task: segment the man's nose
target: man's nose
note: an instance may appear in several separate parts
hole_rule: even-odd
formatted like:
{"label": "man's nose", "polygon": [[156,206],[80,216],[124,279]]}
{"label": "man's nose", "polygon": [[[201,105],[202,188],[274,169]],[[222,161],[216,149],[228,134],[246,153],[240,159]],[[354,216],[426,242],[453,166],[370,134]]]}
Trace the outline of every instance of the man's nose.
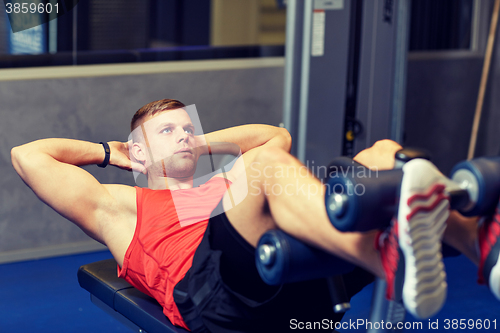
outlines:
{"label": "man's nose", "polygon": [[182,129],[179,132],[178,136],[177,134],[177,142],[179,143],[183,141],[185,141],[187,143],[189,139],[189,135]]}

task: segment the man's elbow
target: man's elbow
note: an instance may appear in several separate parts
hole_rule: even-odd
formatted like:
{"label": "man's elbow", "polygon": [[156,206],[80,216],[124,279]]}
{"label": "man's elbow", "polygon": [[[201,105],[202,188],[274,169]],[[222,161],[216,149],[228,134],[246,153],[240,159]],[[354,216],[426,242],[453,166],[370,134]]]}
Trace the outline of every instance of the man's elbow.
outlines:
{"label": "man's elbow", "polygon": [[23,177],[23,160],[26,160],[25,156],[26,154],[24,150],[23,152],[22,146],[18,146],[11,149],[11,162],[14,168],[18,174],[22,177]]}
{"label": "man's elbow", "polygon": [[285,151],[290,152],[292,143],[292,138],[290,134],[286,128],[280,128],[280,135],[279,133],[282,142],[282,146]]}
{"label": "man's elbow", "polygon": [[11,149],[11,162],[14,167],[17,171],[16,165],[17,167],[19,163],[19,156],[20,154],[19,149],[20,151],[19,147],[16,146]]}
{"label": "man's elbow", "polygon": [[26,167],[27,165],[30,161],[30,157],[28,157],[29,153],[23,146],[17,146],[11,149],[11,162],[14,168],[19,175],[24,179],[23,175],[23,171]]}

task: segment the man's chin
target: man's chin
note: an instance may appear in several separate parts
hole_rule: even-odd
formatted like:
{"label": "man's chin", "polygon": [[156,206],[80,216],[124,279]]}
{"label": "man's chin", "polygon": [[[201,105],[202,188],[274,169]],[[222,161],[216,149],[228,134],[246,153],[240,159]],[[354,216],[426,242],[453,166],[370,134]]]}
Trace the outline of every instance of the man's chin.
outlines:
{"label": "man's chin", "polygon": [[183,158],[179,158],[178,159],[176,155],[174,158],[168,158],[158,162],[153,166],[151,166],[150,170],[156,170],[153,172],[159,176],[173,178],[185,178],[192,177],[196,170],[196,158],[188,156]]}
{"label": "man's chin", "polygon": [[182,179],[183,178],[191,178],[194,176],[195,172],[195,170],[184,170],[180,171],[178,170],[175,172],[173,172],[169,174],[167,172],[167,177],[172,178]]}
{"label": "man's chin", "polygon": [[194,174],[196,170],[196,166],[195,164],[190,162],[191,161],[182,161],[185,163],[176,163],[176,165],[173,165],[166,169],[166,176],[172,178],[185,178],[192,177]]}

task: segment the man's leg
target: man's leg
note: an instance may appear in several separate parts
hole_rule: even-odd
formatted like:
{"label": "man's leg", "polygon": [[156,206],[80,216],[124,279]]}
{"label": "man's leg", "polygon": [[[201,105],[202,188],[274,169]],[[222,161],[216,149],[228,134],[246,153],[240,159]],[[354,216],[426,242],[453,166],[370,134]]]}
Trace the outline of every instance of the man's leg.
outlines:
{"label": "man's leg", "polygon": [[478,222],[478,217],[470,218],[464,217],[457,213],[452,213],[449,220],[446,232],[444,236],[444,241],[464,254],[475,264],[479,266],[478,273],[478,283],[487,285],[496,298],[500,301],[500,215],[499,204],[493,216],[485,218]]}
{"label": "man's leg", "polygon": [[[303,241],[321,248],[365,268],[380,277],[385,277],[378,251],[374,251],[373,245],[376,235],[372,233],[339,233],[331,225],[325,213],[322,183],[306,170],[306,167],[290,155],[278,149],[267,149],[257,155],[247,179],[238,179],[233,185],[235,189],[244,184],[248,191],[248,196],[237,206],[227,211],[227,215],[233,226],[254,248],[262,234],[269,229],[279,228]],[[477,229],[477,219],[462,217],[456,213],[452,212],[446,223],[447,227],[443,240],[464,254],[480,267],[480,281],[487,283],[496,297],[500,299],[500,214],[497,209],[495,216],[487,220]],[[226,196],[224,202],[225,207],[231,207]],[[395,151],[384,156],[394,156]],[[368,154],[372,157],[377,154]]]}
{"label": "man's leg", "polygon": [[452,211],[447,222],[447,227],[444,234],[443,242],[451,246],[469,258],[474,264],[479,265],[479,257],[477,249],[478,225],[478,217],[465,217],[461,215],[456,211]]}
{"label": "man's leg", "polygon": [[267,148],[257,154],[254,161],[247,170],[246,177],[237,179],[231,187],[231,193],[245,192],[248,188],[248,194],[242,202],[232,208],[230,196],[226,194],[223,201],[228,219],[242,237],[255,247],[263,233],[268,230],[278,228],[291,235],[307,243],[320,248],[366,269],[380,277],[385,277],[378,253],[374,249],[375,232],[363,233],[341,233],[332,226],[327,216],[324,204],[324,187],[321,182],[310,173],[306,167],[291,155],[278,148]]}

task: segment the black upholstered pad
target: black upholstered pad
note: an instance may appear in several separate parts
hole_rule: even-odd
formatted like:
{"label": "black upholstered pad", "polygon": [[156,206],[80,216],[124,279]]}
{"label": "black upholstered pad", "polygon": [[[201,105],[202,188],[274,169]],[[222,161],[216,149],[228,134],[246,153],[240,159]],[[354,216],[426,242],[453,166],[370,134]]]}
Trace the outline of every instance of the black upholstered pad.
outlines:
{"label": "black upholstered pad", "polygon": [[187,332],[186,330],[173,326],[163,313],[162,307],[152,298],[140,292],[124,280],[117,277],[117,265],[115,259],[109,259],[81,266],[78,272],[78,279],[80,286],[88,291],[106,305],[123,316],[137,326],[149,333],[162,332],[170,332],[183,333]]}

